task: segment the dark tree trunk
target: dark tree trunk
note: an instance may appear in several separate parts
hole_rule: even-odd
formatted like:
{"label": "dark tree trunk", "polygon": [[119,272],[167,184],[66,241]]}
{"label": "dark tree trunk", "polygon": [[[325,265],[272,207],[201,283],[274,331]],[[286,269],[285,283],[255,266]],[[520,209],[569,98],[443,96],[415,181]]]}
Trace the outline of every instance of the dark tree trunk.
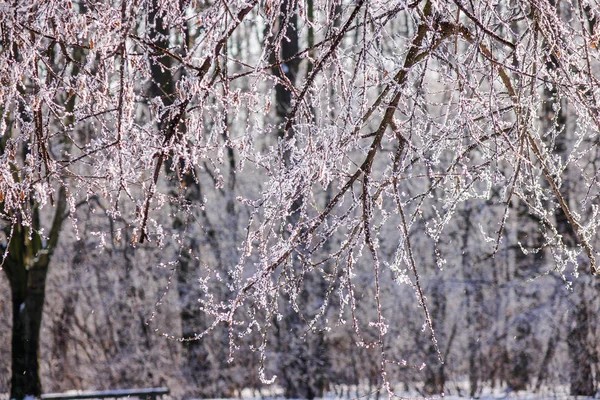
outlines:
{"label": "dark tree trunk", "polygon": [[473,261],[470,246],[470,240],[472,211],[470,202],[466,201],[464,206],[465,208],[463,212],[464,223],[462,239],[462,258],[461,262],[463,269],[463,277],[465,284],[465,302],[467,331],[469,332],[467,350],[469,385],[469,395],[474,398],[480,389],[481,375],[481,345],[478,337],[480,332],[480,309],[483,298],[480,285],[476,281],[476,268]]}
{"label": "dark tree trunk", "polygon": [[49,264],[53,251],[56,246],[66,204],[65,195],[65,188],[60,188],[54,218],[47,245],[43,247],[41,238],[37,233],[39,229],[39,218],[35,207],[32,232],[21,224],[15,223],[12,229],[12,237],[7,233],[10,238],[8,253],[3,268],[10,284],[13,308],[13,326],[11,346],[12,375],[11,380],[11,399],[21,400],[26,396],[33,396],[38,397],[43,393],[39,371],[40,333],[45,295],[46,278]]}
{"label": "dark tree trunk", "polygon": [[[293,1],[286,0],[281,3],[280,17],[279,18],[280,31],[276,33],[275,40],[281,40],[280,45],[281,50],[279,54],[275,53],[271,53],[271,61],[276,63],[281,62],[281,65],[277,65],[271,69],[273,74],[281,79],[285,79],[294,84],[299,70],[299,59],[296,58],[285,63],[281,60],[288,60],[299,52],[299,39],[297,29],[297,17]],[[285,123],[285,119],[292,106],[292,92],[285,86],[281,84],[277,84],[275,89],[276,111],[277,117],[281,122]],[[293,135],[293,131],[287,132],[281,130],[279,133],[280,137],[285,137],[289,138]]]}
{"label": "dark tree trunk", "polygon": [[[27,230],[19,224],[13,233],[10,244],[9,255],[5,263],[4,269],[10,284],[13,308],[13,326],[11,347],[12,363],[11,398],[19,400],[28,395],[39,397],[42,389],[39,374],[39,328],[40,324],[36,319],[41,319],[41,311],[43,307],[43,287],[45,280],[45,273],[48,269],[28,269],[28,251],[34,250],[36,240],[29,241],[27,237]],[[31,274],[31,281],[36,287],[30,288],[29,282]],[[40,277],[42,282],[40,287]]]}
{"label": "dark tree trunk", "polygon": [[538,373],[535,390],[539,391],[544,383],[548,378],[549,365],[555,353],[557,343],[559,338],[559,334],[560,330],[557,329],[553,335],[549,338],[547,348]]}
{"label": "dark tree trunk", "polygon": [[312,399],[323,396],[326,383],[324,377],[324,373],[327,368],[326,350],[322,334],[308,334],[306,338],[302,337],[303,328],[302,323],[298,315],[294,310],[288,309],[284,318],[281,322],[273,321],[277,331],[278,346],[280,354],[279,363],[279,368],[281,372],[281,383],[286,398],[293,398]]}
{"label": "dark tree trunk", "polygon": [[[428,395],[440,394],[444,393],[445,381],[445,371],[444,364],[440,362],[436,348],[430,340],[427,349],[427,366],[425,372],[424,392]],[[431,312],[431,317],[436,328],[436,338],[439,343],[444,343],[444,329],[446,314],[446,297],[444,280],[440,278],[434,281],[432,287],[432,292],[430,296],[431,302],[430,306]]]}
{"label": "dark tree trunk", "polygon": [[[159,52],[150,62],[150,66],[152,77],[152,83],[150,89],[150,94],[154,97],[159,97],[165,106],[173,105],[175,93],[175,84],[172,72],[172,58]],[[153,43],[161,49],[165,50],[169,50],[169,31],[165,25],[162,16],[158,0],[152,0],[152,8],[149,14],[149,25],[150,23],[149,35]],[[164,129],[168,121],[161,121],[161,128]]]}
{"label": "dark tree trunk", "polygon": [[532,334],[532,326],[525,315],[516,322],[515,348],[510,361],[511,364],[509,373],[508,384],[512,390],[519,391],[526,390],[531,378],[530,375],[531,370],[530,359],[531,358],[528,350],[528,346],[530,342],[530,337]]}
{"label": "dark tree trunk", "polygon": [[583,291],[583,285],[578,285],[581,292],[577,294],[579,301],[571,312],[570,324],[567,339],[570,361],[570,394],[574,396],[594,396],[596,392],[593,375],[592,366],[594,362],[593,350],[588,338],[590,330],[590,318]]}
{"label": "dark tree trunk", "polygon": [[12,270],[19,270],[10,282],[13,305],[12,365],[11,397],[18,400],[28,396],[40,397],[42,389],[39,373],[39,338],[44,300],[45,280],[47,272],[47,267],[38,267],[27,270],[24,264],[11,266]]}

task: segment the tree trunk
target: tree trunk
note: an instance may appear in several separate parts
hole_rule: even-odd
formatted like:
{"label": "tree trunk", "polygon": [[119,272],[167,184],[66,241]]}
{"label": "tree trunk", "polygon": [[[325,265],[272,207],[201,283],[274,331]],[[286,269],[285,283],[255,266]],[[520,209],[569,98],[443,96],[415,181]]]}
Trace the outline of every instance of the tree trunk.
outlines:
{"label": "tree trunk", "polygon": [[28,396],[38,397],[43,393],[39,371],[40,333],[45,295],[45,287],[49,264],[54,250],[57,244],[66,206],[66,191],[62,186],[58,192],[54,217],[47,242],[45,248],[39,234],[40,228],[39,215],[36,203],[32,202],[33,213],[32,228],[24,226],[19,216],[14,216],[17,220],[13,225],[6,228],[5,233],[8,238],[8,253],[4,263],[4,270],[10,285],[13,309],[13,322],[11,346],[12,375],[11,380],[11,399],[21,400]]}
{"label": "tree trunk", "polygon": [[[424,392],[428,395],[443,394],[445,385],[445,371],[444,364],[440,362],[435,345],[430,341],[427,347],[427,360],[425,373]],[[440,344],[445,343],[444,336],[444,328],[446,316],[446,296],[445,283],[443,278],[439,278],[434,280],[431,291],[431,316],[436,328],[436,338]]]}
{"label": "tree trunk", "polygon": [[470,202],[466,201],[464,206],[463,215],[464,225],[462,239],[462,255],[461,262],[463,269],[463,277],[465,285],[464,293],[465,297],[466,321],[468,336],[467,354],[468,362],[469,390],[470,397],[475,397],[480,390],[481,374],[481,344],[478,337],[480,333],[481,323],[480,309],[483,298],[480,285],[475,280],[476,269],[472,257],[471,251],[469,246],[470,242],[472,210]]}
{"label": "tree trunk", "polygon": [[34,209],[33,232],[18,222],[12,226],[12,236],[7,232],[9,239],[8,254],[3,268],[10,284],[13,308],[13,326],[11,346],[12,367],[11,390],[11,399],[21,400],[28,396],[40,397],[42,388],[39,372],[39,341],[45,295],[45,286],[49,263],[54,249],[56,247],[66,205],[66,196],[65,189],[61,188],[59,192],[54,219],[46,247],[42,247],[42,240],[38,233],[39,229],[39,220],[37,209]]}
{"label": "tree trunk", "polygon": [[19,400],[29,396],[40,397],[42,389],[39,373],[39,338],[45,294],[45,281],[47,273],[47,267],[36,267],[26,271],[26,264],[12,265],[11,269],[18,271],[10,282],[13,305],[12,365],[11,398]]}
{"label": "tree trunk", "polygon": [[595,387],[592,368],[594,360],[592,347],[588,340],[588,335],[590,331],[590,317],[585,300],[584,291],[585,282],[575,289],[580,292],[576,294],[579,300],[571,312],[570,323],[567,339],[570,361],[570,394],[574,396],[594,396],[596,392]]}

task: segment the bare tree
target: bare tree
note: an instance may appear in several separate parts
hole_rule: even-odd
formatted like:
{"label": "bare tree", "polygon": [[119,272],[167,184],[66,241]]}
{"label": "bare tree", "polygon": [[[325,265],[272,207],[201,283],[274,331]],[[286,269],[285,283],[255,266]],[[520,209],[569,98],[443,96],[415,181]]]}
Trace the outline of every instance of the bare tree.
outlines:
{"label": "bare tree", "polygon": [[[315,332],[320,343],[304,344],[313,355],[321,352],[325,332],[348,323],[360,347],[375,353],[375,372],[367,378],[379,389],[394,393],[390,378],[409,363],[395,358],[389,334],[394,291],[381,290],[394,280],[412,295],[431,344],[429,360],[445,358],[433,324],[443,314],[444,302],[435,298],[430,311],[419,244],[425,246],[437,267],[464,262],[463,281],[482,280],[484,263],[511,246],[527,253],[527,244],[507,243],[509,223],[526,224],[541,233],[533,246],[552,254],[534,272],[554,274],[567,281],[566,270],[597,276],[598,183],[595,154],[600,123],[597,70],[599,54],[593,7],[576,2],[561,4],[562,15],[552,2],[379,1],[319,2],[289,0],[200,2],[126,0],[102,3],[49,1],[19,2],[0,6],[1,155],[0,184],[4,269],[13,293],[13,398],[41,394],[36,363],[46,273],[66,214],[78,233],[77,207],[99,206],[108,219],[119,223],[93,233],[101,238],[130,238],[127,245],[177,249],[169,254],[180,290],[191,275],[197,280],[195,319],[202,312],[201,331],[189,330],[193,340],[218,332],[228,360],[233,362],[241,347],[252,349],[263,382],[272,382],[278,370],[267,357],[279,329],[293,329],[299,339]],[[565,148],[549,141],[539,116],[548,111],[544,88],[569,109],[572,142]],[[478,304],[485,301],[483,284],[466,285],[466,309],[475,311],[467,323],[477,327]],[[479,377],[475,364],[484,349],[472,335],[468,341],[472,394],[477,393]],[[462,232],[465,254],[457,254],[450,230],[476,221]],[[320,380],[304,389],[290,390],[308,397],[318,396],[325,386]],[[588,308],[580,301],[574,325],[582,328]],[[527,344],[531,337],[526,323],[513,325]],[[576,191],[567,186],[570,173],[583,177]],[[210,221],[227,220],[228,230],[211,229]],[[153,326],[160,336],[179,338],[169,330]],[[432,378],[438,392],[443,385],[443,372]],[[528,354],[517,351],[514,356],[525,363]],[[223,215],[209,215],[202,210],[224,210]],[[584,393],[591,393],[594,383],[585,382]],[[201,242],[213,253],[197,252]],[[36,377],[24,382],[21,371]]]}

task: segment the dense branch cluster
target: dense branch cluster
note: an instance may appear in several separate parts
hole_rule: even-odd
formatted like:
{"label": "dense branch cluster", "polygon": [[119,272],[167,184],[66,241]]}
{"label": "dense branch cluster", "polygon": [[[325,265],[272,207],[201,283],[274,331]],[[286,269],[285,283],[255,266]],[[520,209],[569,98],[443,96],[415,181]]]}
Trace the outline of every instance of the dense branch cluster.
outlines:
{"label": "dense branch cluster", "polygon": [[[182,1],[177,0],[67,1],[49,0],[0,4],[0,212],[5,233],[2,261],[8,260],[13,232],[18,225],[55,247],[63,216],[79,232],[78,210],[85,206],[101,210],[111,223],[92,233],[102,246],[156,246],[173,250],[168,266],[176,271],[184,259],[197,267],[199,306],[208,322],[199,331],[182,333],[157,326],[159,334],[181,340],[196,340],[225,325],[231,358],[247,340],[260,357],[262,380],[272,378],[265,370],[271,332],[290,309],[301,319],[304,333],[326,331],[341,324],[351,324],[359,345],[380,349],[379,371],[387,386],[386,370],[408,363],[388,357],[387,334],[392,317],[385,309],[394,292],[382,291],[383,282],[396,281],[398,292],[413,289],[438,359],[442,360],[420,273],[427,265],[442,269],[465,262],[465,256],[455,252],[464,210],[476,210],[481,258],[500,259],[511,244],[524,252],[551,252],[545,268],[568,282],[572,271],[598,275],[598,140],[600,108],[598,5],[591,2],[430,0],[424,1],[318,1],[288,0]],[[532,225],[541,239],[530,248],[510,224]],[[196,236],[216,250],[227,239],[229,253],[205,256],[193,243]],[[204,216],[214,213],[228,232],[218,238]],[[359,314],[361,300],[373,305],[376,313],[364,321]],[[48,230],[41,229],[55,209],[63,210]],[[372,290],[360,288],[366,279]]]}

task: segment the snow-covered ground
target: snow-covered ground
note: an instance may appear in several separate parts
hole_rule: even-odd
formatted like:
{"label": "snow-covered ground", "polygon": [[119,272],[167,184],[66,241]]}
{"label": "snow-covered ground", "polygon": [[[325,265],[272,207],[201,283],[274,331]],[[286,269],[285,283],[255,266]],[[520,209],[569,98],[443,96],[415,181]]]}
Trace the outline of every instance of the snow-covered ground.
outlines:
{"label": "snow-covered ground", "polygon": [[[481,400],[504,399],[534,400],[549,399],[559,399],[563,400],[574,399],[581,400],[596,399],[600,399],[600,389],[594,397],[578,396],[569,395],[569,389],[568,385],[558,385],[550,387],[544,387],[537,391],[511,391],[510,389],[494,388],[484,388],[476,398]],[[340,388],[336,391],[328,392],[321,400],[372,399],[386,400],[391,397],[383,391],[377,397],[377,394],[369,391],[367,387],[359,388],[357,393],[356,387],[348,388]],[[415,390],[411,391],[405,391],[399,390],[395,391],[396,397],[392,397],[399,399],[431,399],[460,400],[469,399],[468,392],[468,386],[466,383],[460,386],[460,395],[457,388],[442,396],[431,396],[427,397]],[[243,390],[241,399],[254,400],[279,400],[284,399],[280,390],[275,389],[269,393],[263,391],[262,396],[257,393],[250,390]],[[217,399],[220,400],[235,400],[233,399]]]}
{"label": "snow-covered ground", "polygon": [[[555,399],[567,400],[572,399],[582,400],[595,399],[600,399],[600,389],[594,397],[578,396],[573,396],[569,395],[569,389],[568,385],[558,385],[550,387],[544,387],[537,391],[512,391],[508,389],[490,388],[483,388],[480,393],[476,398],[481,400],[510,399],[528,400]],[[385,391],[381,391],[377,397],[377,393],[365,386],[357,388],[355,387],[339,387],[327,393],[323,398],[317,400],[331,400],[370,399],[386,400],[391,398]],[[468,386],[466,383],[462,385],[456,385],[447,394],[427,397],[415,390],[399,390],[395,391],[396,397],[391,397],[398,399],[406,399],[423,400],[427,399],[460,400],[468,399]],[[250,389],[242,390],[241,397],[235,398],[210,399],[213,400],[283,400],[282,390],[274,386],[271,390],[258,392]],[[0,393],[0,400],[9,400],[9,393]],[[206,399],[187,399],[190,400],[208,400]]]}

